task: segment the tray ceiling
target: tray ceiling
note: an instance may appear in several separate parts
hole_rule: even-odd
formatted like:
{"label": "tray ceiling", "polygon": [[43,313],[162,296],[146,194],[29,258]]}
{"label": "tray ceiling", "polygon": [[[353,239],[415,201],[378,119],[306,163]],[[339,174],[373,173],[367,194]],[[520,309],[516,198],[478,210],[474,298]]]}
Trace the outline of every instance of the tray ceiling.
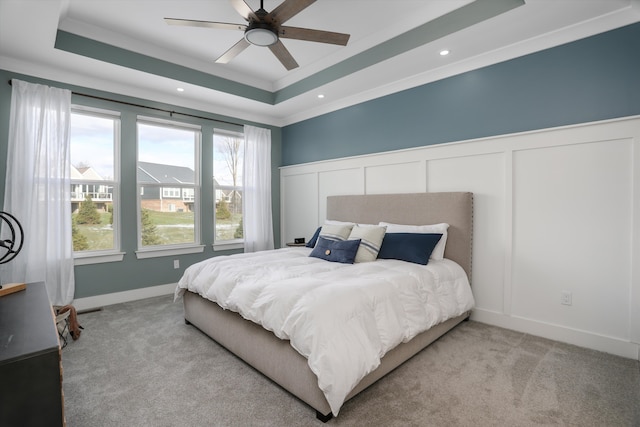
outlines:
{"label": "tray ceiling", "polygon": [[[242,31],[170,26],[163,21],[167,17],[237,23],[246,23],[227,0],[0,0],[0,68],[85,87],[158,101],[277,126],[283,126],[357,103],[640,21],[640,6],[638,0],[318,0],[288,21],[285,25],[351,34],[347,47],[283,38],[285,45],[300,66],[288,72],[267,48],[252,45],[227,64],[216,64],[214,60],[242,37]],[[264,7],[268,12],[280,4],[281,0],[264,0]],[[245,0],[255,11],[260,5],[259,0]],[[449,55],[440,56],[442,49],[450,50]]]}

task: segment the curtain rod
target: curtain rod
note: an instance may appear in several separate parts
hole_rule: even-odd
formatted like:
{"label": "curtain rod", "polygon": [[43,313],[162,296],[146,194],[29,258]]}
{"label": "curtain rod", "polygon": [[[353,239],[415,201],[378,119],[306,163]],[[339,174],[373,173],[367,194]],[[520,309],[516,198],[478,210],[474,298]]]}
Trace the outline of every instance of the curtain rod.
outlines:
{"label": "curtain rod", "polygon": [[[71,91],[72,94],[76,95],[104,101],[113,102],[125,105],[148,109],[163,112],[168,113],[172,118],[174,114],[177,114],[188,117],[206,120],[233,125],[240,126],[244,126],[243,124],[239,123],[206,117],[164,109],[163,108],[147,106],[140,104],[117,100],[99,96],[75,92],[76,91]],[[11,87],[12,81],[10,79],[8,83]]]}

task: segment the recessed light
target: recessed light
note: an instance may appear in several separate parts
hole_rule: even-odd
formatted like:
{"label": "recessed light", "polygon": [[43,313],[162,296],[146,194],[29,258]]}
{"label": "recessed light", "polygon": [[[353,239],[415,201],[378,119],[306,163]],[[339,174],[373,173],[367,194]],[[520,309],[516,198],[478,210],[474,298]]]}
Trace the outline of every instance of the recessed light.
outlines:
{"label": "recessed light", "polygon": [[176,90],[179,92],[184,92],[185,89],[181,87],[178,87]]}
{"label": "recessed light", "polygon": [[322,99],[326,96],[323,94],[319,94],[316,96],[320,99]]}
{"label": "recessed light", "polygon": [[445,56],[449,54],[450,52],[451,51],[444,49],[446,50],[441,50],[440,53],[441,56]]}

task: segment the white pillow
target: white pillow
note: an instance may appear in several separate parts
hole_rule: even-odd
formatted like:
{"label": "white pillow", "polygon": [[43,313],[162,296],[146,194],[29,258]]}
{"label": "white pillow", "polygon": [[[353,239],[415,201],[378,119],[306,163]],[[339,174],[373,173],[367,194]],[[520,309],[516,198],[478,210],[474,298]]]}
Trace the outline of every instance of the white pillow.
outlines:
{"label": "white pillow", "polygon": [[376,260],[386,231],[386,227],[380,226],[360,226],[356,225],[352,229],[350,234],[347,240],[352,240],[361,239],[355,259],[355,263],[364,262],[370,262]]}
{"label": "white pillow", "polygon": [[418,233],[422,234],[433,233],[443,234],[431,254],[430,259],[439,260],[443,259],[444,255],[447,237],[447,231],[450,224],[444,223],[429,225],[422,225],[418,226],[412,225],[405,225],[380,222],[379,226],[387,226],[386,233]]}
{"label": "white pillow", "polygon": [[349,236],[353,225],[340,225],[332,224],[325,222],[321,229],[319,236],[321,236],[328,240],[341,241],[345,241]]}

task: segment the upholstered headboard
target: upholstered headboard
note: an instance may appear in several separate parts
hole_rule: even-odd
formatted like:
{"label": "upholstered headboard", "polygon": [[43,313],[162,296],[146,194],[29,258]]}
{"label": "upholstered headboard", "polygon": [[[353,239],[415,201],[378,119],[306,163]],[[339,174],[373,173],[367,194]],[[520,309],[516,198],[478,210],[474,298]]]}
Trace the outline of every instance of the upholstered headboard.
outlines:
{"label": "upholstered headboard", "polygon": [[473,194],[469,192],[440,192],[438,193],[422,193],[328,196],[327,201],[327,219],[370,224],[376,224],[382,221],[399,224],[416,225],[423,225],[441,223],[449,223],[447,244],[445,250],[445,257],[454,261],[462,266],[471,281],[472,261],[473,203]]}

